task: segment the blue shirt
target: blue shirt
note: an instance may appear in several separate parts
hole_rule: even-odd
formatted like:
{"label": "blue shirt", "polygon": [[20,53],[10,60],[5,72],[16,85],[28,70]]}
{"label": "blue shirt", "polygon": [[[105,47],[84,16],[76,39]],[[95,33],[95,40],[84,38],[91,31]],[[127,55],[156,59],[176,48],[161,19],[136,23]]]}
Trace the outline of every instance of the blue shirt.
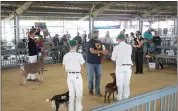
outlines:
{"label": "blue shirt", "polygon": [[152,40],[153,38],[152,33],[147,31],[145,32],[144,33],[144,39]]}
{"label": "blue shirt", "polygon": [[89,49],[92,48],[94,48],[94,50],[102,50],[102,44],[100,40],[90,39],[89,43],[88,41],[87,55],[87,63],[94,64],[101,64],[101,58],[102,54],[99,54],[99,57],[98,54],[92,54]]}

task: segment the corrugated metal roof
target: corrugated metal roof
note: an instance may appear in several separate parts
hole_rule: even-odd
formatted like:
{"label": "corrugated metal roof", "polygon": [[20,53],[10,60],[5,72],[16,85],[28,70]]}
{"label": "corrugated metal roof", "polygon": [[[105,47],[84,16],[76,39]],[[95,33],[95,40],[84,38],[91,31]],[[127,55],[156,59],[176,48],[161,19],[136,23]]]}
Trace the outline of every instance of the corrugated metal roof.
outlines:
{"label": "corrugated metal roof", "polygon": [[[99,20],[129,20],[135,18],[133,17],[141,16],[145,16],[144,19],[149,19],[153,17],[155,18],[153,19],[166,19],[166,17],[170,17],[170,18],[176,15],[176,11],[177,6],[176,5],[176,1],[167,2],[155,1],[142,1],[125,2],[121,1],[121,2],[117,1],[108,9],[103,13],[99,15],[94,19]],[[52,1],[46,2],[48,1],[40,2],[38,1],[33,3],[31,7],[23,14],[19,17],[22,19],[30,18],[31,19],[36,19],[34,18],[42,19],[46,18],[51,19],[57,19],[74,20],[78,20],[83,17],[86,16],[91,9],[94,3],[98,3],[97,2],[93,2],[71,1],[73,2],[67,1]],[[7,17],[11,14],[18,8],[24,4],[26,2],[18,1],[2,1],[1,4],[1,19],[3,19]],[[100,8],[109,3],[107,0],[107,2],[102,1],[97,4],[93,11],[94,11]]]}

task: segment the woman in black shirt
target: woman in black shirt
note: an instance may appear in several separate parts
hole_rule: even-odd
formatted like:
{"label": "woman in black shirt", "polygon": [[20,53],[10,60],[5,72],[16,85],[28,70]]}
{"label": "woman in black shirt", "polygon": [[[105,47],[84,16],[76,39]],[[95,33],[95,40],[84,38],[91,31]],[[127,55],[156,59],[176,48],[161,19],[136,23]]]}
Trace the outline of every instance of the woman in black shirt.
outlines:
{"label": "woman in black shirt", "polygon": [[134,38],[134,46],[136,49],[135,57],[137,58],[135,58],[136,70],[135,74],[143,74],[143,44],[144,42],[142,37],[140,31],[137,31],[136,34],[136,38]]}

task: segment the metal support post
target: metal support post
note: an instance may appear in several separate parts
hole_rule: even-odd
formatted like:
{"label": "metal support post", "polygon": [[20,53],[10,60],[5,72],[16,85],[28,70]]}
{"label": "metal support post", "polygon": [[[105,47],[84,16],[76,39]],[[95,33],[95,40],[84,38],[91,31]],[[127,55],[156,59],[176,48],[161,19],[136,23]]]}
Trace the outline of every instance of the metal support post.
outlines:
{"label": "metal support post", "polygon": [[92,37],[92,33],[94,28],[94,20],[92,14],[90,12],[89,19],[89,35],[90,33],[89,39],[93,38]]}
{"label": "metal support post", "polygon": [[177,34],[175,33],[176,31],[176,17],[174,17],[174,26],[173,31],[174,33],[172,34]]}
{"label": "metal support post", "polygon": [[15,41],[15,45],[19,42],[20,38],[19,33],[19,16],[15,15],[14,22],[14,35]]}
{"label": "metal support post", "polygon": [[123,23],[123,29],[127,29],[128,27],[128,23],[129,22],[125,21]]}
{"label": "metal support post", "polygon": [[77,35],[79,31],[78,25],[77,28]]}
{"label": "metal support post", "polygon": [[3,28],[3,33],[5,36],[5,31],[6,27],[5,20],[3,22],[4,30]]}
{"label": "metal support post", "polygon": [[63,35],[65,33],[64,30],[65,28],[64,23],[64,19],[63,21],[63,25],[62,23],[63,27],[62,26],[63,30]]}
{"label": "metal support post", "polygon": [[139,30],[142,34],[143,24],[143,20],[140,16],[139,18]]}

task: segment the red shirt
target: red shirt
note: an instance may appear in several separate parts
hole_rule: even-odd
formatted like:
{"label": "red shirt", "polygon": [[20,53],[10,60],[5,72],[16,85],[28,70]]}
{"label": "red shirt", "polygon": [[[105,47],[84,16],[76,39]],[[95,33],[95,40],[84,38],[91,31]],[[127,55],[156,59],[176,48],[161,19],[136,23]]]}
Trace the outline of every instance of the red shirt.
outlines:
{"label": "red shirt", "polygon": [[39,42],[39,46],[42,47],[43,47],[44,43],[43,45],[43,42]]}

